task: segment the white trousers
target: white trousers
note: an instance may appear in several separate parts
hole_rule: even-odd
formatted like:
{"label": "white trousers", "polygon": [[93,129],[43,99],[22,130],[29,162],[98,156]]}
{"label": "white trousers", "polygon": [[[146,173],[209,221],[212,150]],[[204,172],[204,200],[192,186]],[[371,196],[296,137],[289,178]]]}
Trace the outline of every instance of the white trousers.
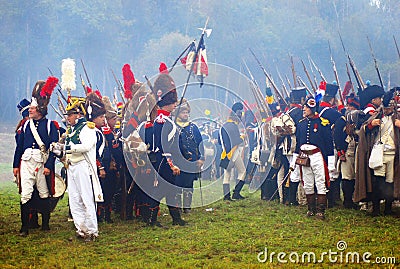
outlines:
{"label": "white trousers", "polygon": [[243,149],[243,147],[238,147],[233,154],[231,160],[229,161],[233,163],[233,165],[230,164],[228,169],[225,169],[224,173],[223,184],[229,184],[229,181],[233,172],[234,167],[235,168],[237,169],[238,177],[239,180],[244,180],[246,175],[246,169],[242,158],[241,157]]}
{"label": "white trousers", "polygon": [[74,223],[78,233],[83,234],[92,234],[98,237],[98,228],[96,212],[96,206],[94,198],[91,180],[89,172],[89,164],[84,160],[74,164],[69,165],[68,170],[68,184],[69,204]]}
{"label": "white trousers", "polygon": [[21,203],[24,204],[30,200],[33,192],[33,188],[35,184],[38,190],[40,198],[49,198],[49,193],[46,181],[45,175],[43,174],[44,170],[44,166],[43,162],[38,162],[33,158],[26,160],[21,160],[20,172],[21,180]]}
{"label": "white trousers", "polygon": [[290,166],[290,167],[294,168],[290,175],[290,181],[293,182],[300,182],[300,173],[299,166],[295,164],[296,159],[298,155],[297,153],[293,153],[293,155],[290,155],[286,156],[288,159]]}
{"label": "white trousers", "polygon": [[310,167],[301,166],[304,185],[305,194],[315,194],[314,186],[317,190],[317,194],[326,194],[327,191],[325,183],[326,176],[325,175],[325,162],[321,153],[322,152],[318,152],[309,156],[310,160]]}

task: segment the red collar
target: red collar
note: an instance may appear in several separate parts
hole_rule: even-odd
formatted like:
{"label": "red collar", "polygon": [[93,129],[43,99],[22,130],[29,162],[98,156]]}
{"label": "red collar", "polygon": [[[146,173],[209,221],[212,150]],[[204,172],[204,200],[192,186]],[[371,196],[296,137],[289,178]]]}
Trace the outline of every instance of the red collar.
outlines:
{"label": "red collar", "polygon": [[302,105],[298,104],[290,104],[291,107],[296,107],[302,109]]}
{"label": "red collar", "polygon": [[319,105],[321,107],[332,107],[332,105],[326,102],[322,101]]}
{"label": "red collar", "polygon": [[161,114],[165,116],[170,116],[171,112],[165,110],[159,109],[157,111],[157,115],[161,115]]}

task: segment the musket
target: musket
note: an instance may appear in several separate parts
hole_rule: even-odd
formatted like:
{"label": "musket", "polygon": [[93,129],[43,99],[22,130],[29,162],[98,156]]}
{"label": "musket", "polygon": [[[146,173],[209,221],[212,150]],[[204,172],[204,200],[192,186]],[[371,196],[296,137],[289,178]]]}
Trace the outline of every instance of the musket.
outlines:
{"label": "musket", "polygon": [[172,71],[174,67],[181,58],[186,51],[192,46],[195,45],[195,38],[181,53],[174,62],[172,66],[168,69],[168,72],[171,72]]}
{"label": "musket", "polygon": [[88,91],[86,87],[85,82],[81,75],[80,74],[81,84],[85,93],[85,97],[86,96],[88,95]]}
{"label": "musket", "polygon": [[64,125],[68,127],[69,123],[68,124],[67,116],[64,114],[66,114],[66,110],[63,104],[59,94],[57,94],[57,102],[60,113],[64,116],[62,118],[65,120]]}
{"label": "musket", "polygon": [[307,69],[302,59],[301,58],[301,62],[303,66],[304,71],[311,85],[313,91],[315,94],[317,90],[316,87],[313,82]]}
{"label": "musket", "polygon": [[305,83],[300,76],[297,76],[297,81],[298,79],[299,84],[301,84],[301,86],[305,87],[307,91],[310,95],[314,95],[313,94],[309,88]]}
{"label": "musket", "polygon": [[[58,87],[57,90],[60,94],[64,101],[68,103],[67,99],[63,94],[61,90],[61,84],[60,86],[59,82],[57,82]],[[49,67],[47,67],[48,70],[52,77],[53,75],[54,77],[53,73]]]}
{"label": "musket", "polygon": [[117,78],[115,74],[112,69],[110,69],[114,78],[114,79],[116,82],[120,96],[122,99],[123,104],[125,104],[125,99],[122,93],[123,86],[122,85],[121,81],[117,79]]}
{"label": "musket", "polygon": [[50,105],[58,116],[62,119],[65,119],[65,117],[55,108],[53,104],[50,103]]}
{"label": "musket", "polygon": [[335,62],[332,55],[332,52],[329,40],[328,39],[328,43],[330,54],[330,58],[332,65],[335,77],[338,87],[338,91],[341,103],[344,105],[345,103],[343,99],[342,92],[339,80],[339,78]]}
{"label": "musket", "polygon": [[80,59],[81,61],[82,66],[85,74],[85,76],[88,82],[90,88],[93,89],[88,76],[84,63],[82,59]]}
{"label": "musket", "polygon": [[380,72],[378,67],[377,60],[374,54],[370,40],[367,34],[367,38],[369,46],[373,60],[374,60],[375,68],[377,72],[380,83],[382,88],[384,88],[384,86]]}
{"label": "musket", "polygon": [[287,75],[285,73],[285,77],[288,84],[289,88],[292,88],[290,81]]}
{"label": "musket", "polygon": [[357,69],[356,68],[355,64],[346,50],[340,32],[338,32],[339,34],[340,39],[344,52],[347,57],[351,68],[356,79],[359,89],[363,90],[365,87],[365,86],[362,80],[360,75],[359,74]]}
{"label": "musket", "polygon": [[307,53],[309,63],[311,72],[313,74],[314,82],[315,87],[316,85],[316,89],[318,88],[318,84],[316,76],[314,72],[313,67],[311,61],[311,57],[309,53]]}
{"label": "musket", "polygon": [[320,76],[322,81],[326,82],[327,81],[326,79],[323,75],[321,70],[320,70],[312,59],[310,55],[309,58],[309,59],[312,64],[317,72],[318,72]]}
{"label": "musket", "polygon": [[349,80],[351,84],[352,93],[355,93],[354,88],[351,77],[350,73],[347,62],[346,64],[346,70],[348,77]]}
{"label": "musket", "polygon": [[290,97],[290,95],[289,91],[286,86],[282,77],[279,71],[277,66],[276,65],[276,70],[279,78],[281,82],[283,90],[287,97]]}
{"label": "musket", "polygon": [[[250,88],[252,91],[256,101],[258,107],[263,109],[259,109],[260,111],[264,111],[268,117],[269,108],[265,101],[265,100],[262,95],[261,91],[255,79],[246,63],[244,59],[242,59],[245,66],[249,74],[251,79]],[[271,116],[272,114],[273,113],[269,113]],[[262,117],[264,116],[262,115],[261,115]]]}
{"label": "musket", "polygon": [[273,88],[275,93],[280,100],[288,107],[289,106],[286,101],[278,90],[274,82],[270,76],[266,71],[264,67],[263,67],[261,63],[256,56],[253,51],[249,48],[250,51],[256,60],[258,64],[262,70],[264,74],[267,78],[268,80],[271,84]]}
{"label": "musket", "polygon": [[400,58],[400,52],[396,39],[394,35],[393,36],[393,37],[396,48],[399,58]]}
{"label": "musket", "polygon": [[289,54],[290,59],[291,63],[291,67],[293,78],[294,88],[298,87],[297,86],[297,78],[296,80],[297,76],[296,75],[294,63],[293,56]]}
{"label": "musket", "polygon": [[148,86],[152,92],[154,92],[153,89],[153,87],[150,80],[149,79],[145,74],[144,77],[146,80]]}

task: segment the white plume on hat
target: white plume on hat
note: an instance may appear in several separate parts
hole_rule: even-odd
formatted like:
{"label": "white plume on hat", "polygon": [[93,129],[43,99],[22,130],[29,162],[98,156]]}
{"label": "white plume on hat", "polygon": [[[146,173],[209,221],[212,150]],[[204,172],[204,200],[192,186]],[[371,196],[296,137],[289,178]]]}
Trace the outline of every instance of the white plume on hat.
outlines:
{"label": "white plume on hat", "polygon": [[67,58],[62,60],[62,64],[61,68],[62,74],[61,78],[62,82],[61,83],[61,88],[64,90],[75,90],[76,88],[75,75],[75,62],[72,58]]}

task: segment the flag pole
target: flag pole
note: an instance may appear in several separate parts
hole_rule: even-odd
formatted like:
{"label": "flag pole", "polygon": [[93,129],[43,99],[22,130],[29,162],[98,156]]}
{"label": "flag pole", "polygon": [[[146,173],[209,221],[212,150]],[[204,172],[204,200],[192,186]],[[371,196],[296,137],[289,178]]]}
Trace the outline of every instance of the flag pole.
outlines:
{"label": "flag pole", "polygon": [[[193,61],[191,64],[191,65],[187,79],[184,86],[182,96],[180,99],[177,112],[176,115],[178,115],[179,114],[180,106],[182,103],[187,89],[191,74],[192,74],[194,67],[195,63],[196,65],[197,57],[198,55],[204,39],[204,35],[206,32],[209,19],[209,17],[208,16],[204,27],[202,30],[202,33],[197,47],[195,53],[193,60]],[[176,122],[176,118],[175,116],[175,120]]]}
{"label": "flag pole", "polygon": [[168,70],[168,72],[171,72],[179,60],[183,55],[192,45],[193,44],[195,44],[195,38],[182,52],[177,58],[173,64]]}

